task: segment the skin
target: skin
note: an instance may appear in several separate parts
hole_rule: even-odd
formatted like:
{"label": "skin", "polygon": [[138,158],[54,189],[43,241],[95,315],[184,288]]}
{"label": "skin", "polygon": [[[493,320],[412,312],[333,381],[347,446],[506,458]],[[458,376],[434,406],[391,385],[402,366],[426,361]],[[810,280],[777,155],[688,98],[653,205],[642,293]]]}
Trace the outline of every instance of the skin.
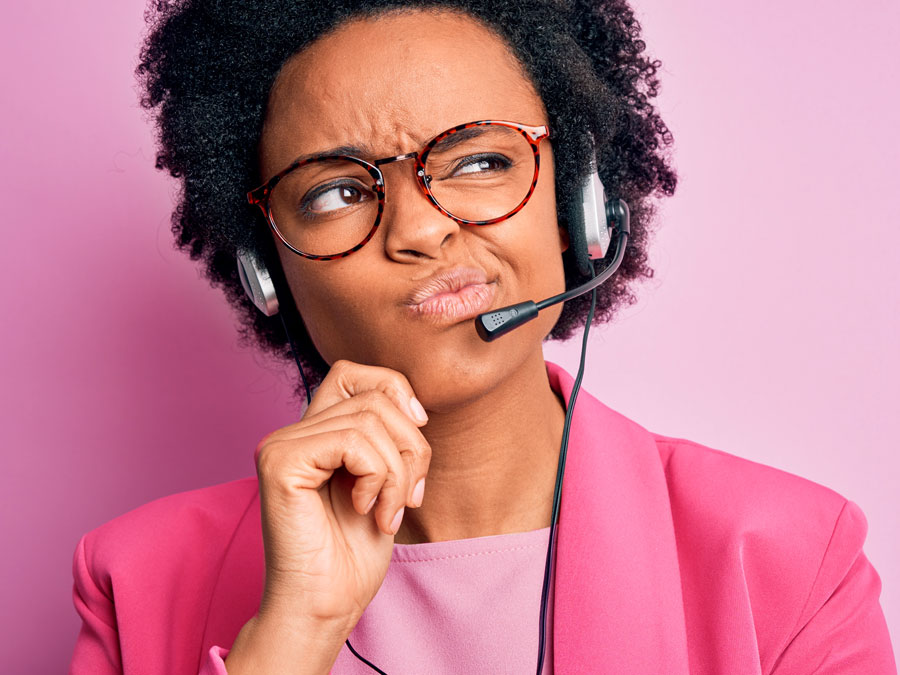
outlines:
{"label": "skin", "polygon": [[[339,360],[388,368],[403,374],[429,415],[421,431],[432,450],[422,507],[406,510],[394,542],[412,544],[527,531],[548,527],[565,407],[549,386],[541,345],[560,314],[559,305],[492,344],[481,341],[471,319],[451,325],[436,325],[410,313],[402,300],[433,273],[459,266],[481,267],[496,285],[495,308],[529,299],[538,300],[565,290],[561,253],[569,243],[556,218],[552,147],[546,139],[541,144],[541,175],[535,192],[523,210],[507,221],[484,227],[461,226],[432,207],[418,189],[411,160],[383,166],[387,197],[382,223],[374,238],[355,254],[333,261],[305,260],[277,242],[281,262],[298,309],[319,352],[330,365]],[[259,148],[260,173],[265,179],[289,165],[295,157],[342,145],[368,146],[376,158],[417,151],[434,135],[457,124],[483,119],[509,120],[532,125],[549,124],[539,96],[502,40],[477,20],[460,14],[413,11],[348,22],[288,60],[273,86]]]}

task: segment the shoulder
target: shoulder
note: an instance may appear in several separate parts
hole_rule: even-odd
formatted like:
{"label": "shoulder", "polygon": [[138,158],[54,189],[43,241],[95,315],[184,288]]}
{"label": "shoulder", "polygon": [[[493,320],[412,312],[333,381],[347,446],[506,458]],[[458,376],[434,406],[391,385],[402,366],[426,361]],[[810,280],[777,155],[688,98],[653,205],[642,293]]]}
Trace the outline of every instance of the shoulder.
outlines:
{"label": "shoulder", "polygon": [[730,625],[740,617],[753,631],[764,672],[803,672],[829,639],[840,641],[843,649],[862,663],[880,664],[869,672],[891,672],[882,668],[891,661],[889,640],[878,600],[881,581],[862,551],[868,524],[860,508],[833,490],[793,474],[687,440],[653,434],[665,474],[682,578],[688,633],[712,640],[729,640],[722,623]]}
{"label": "shoulder", "polygon": [[705,529],[708,535],[718,534],[723,536],[752,531],[755,537],[762,537],[776,541],[790,535],[792,547],[800,543],[796,537],[811,537],[828,540],[842,512],[852,522],[861,542],[866,532],[866,521],[860,509],[840,494],[822,485],[793,474],[688,440],[651,433],[658,450],[665,475],[674,517],[692,521]]}
{"label": "shoulder", "polygon": [[198,651],[209,620],[208,612],[228,553],[248,516],[258,520],[257,479],[249,478],[163,497],[138,507],[83,535],[73,555],[73,603],[83,622],[70,667],[71,672],[196,672]]}
{"label": "shoulder", "polygon": [[166,496],[147,503],[111,520],[84,535],[76,553],[83,556],[83,563],[98,581],[118,574],[139,575],[144,570],[162,573],[168,568],[183,570],[192,564],[206,566],[210,561],[222,556],[232,535],[246,512],[257,501],[258,483],[253,477]]}

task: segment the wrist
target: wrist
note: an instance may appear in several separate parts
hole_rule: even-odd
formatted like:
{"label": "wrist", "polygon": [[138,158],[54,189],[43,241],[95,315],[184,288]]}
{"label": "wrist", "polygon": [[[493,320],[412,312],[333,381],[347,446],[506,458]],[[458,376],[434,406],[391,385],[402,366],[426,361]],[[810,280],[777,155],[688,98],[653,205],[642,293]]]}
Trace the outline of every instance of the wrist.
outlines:
{"label": "wrist", "polygon": [[256,673],[270,675],[290,674],[295,675],[327,675],[336,660],[340,650],[353,628],[344,622],[313,619],[287,620],[258,614],[246,623],[235,640],[225,662],[229,675],[250,675]]}

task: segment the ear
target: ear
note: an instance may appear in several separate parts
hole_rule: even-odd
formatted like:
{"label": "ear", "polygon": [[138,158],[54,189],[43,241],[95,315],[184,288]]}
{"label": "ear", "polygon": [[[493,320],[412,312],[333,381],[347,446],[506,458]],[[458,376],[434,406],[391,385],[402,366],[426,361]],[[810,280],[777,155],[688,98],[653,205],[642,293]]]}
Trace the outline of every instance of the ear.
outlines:
{"label": "ear", "polygon": [[560,253],[561,253],[569,249],[570,245],[570,239],[569,234],[567,228],[563,226],[559,226],[558,228],[560,243]]}

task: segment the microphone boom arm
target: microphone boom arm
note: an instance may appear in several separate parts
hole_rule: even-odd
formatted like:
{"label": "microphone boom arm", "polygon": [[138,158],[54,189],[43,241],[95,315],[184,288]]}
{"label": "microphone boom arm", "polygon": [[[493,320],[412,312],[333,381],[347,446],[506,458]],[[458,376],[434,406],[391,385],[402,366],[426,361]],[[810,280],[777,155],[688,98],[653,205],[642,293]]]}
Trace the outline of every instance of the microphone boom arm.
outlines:
{"label": "microphone boom arm", "polygon": [[610,264],[598,275],[582,285],[536,303],[532,301],[527,301],[478,315],[475,322],[477,332],[484,341],[492,341],[536,317],[539,311],[556,304],[589,292],[601,285],[617,270],[623,259],[629,231],[627,226],[618,230],[615,256]]}

